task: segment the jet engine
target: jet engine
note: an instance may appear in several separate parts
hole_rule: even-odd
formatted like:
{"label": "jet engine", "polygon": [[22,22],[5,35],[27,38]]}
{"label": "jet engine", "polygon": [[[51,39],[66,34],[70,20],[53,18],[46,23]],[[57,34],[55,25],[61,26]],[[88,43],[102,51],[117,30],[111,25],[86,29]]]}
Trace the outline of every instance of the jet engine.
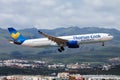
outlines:
{"label": "jet engine", "polygon": [[72,41],[68,41],[67,44],[68,48],[79,48],[78,42],[76,41],[70,40]]}

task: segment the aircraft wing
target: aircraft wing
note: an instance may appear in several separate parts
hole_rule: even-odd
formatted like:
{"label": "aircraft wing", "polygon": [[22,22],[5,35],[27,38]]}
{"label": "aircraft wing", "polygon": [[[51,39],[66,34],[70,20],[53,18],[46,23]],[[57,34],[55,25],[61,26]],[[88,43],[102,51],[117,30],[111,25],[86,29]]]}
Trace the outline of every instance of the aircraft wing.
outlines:
{"label": "aircraft wing", "polygon": [[55,42],[60,46],[66,46],[66,43],[68,40],[63,39],[49,35],[40,31],[38,31],[39,33],[40,34],[46,37],[50,40]]}

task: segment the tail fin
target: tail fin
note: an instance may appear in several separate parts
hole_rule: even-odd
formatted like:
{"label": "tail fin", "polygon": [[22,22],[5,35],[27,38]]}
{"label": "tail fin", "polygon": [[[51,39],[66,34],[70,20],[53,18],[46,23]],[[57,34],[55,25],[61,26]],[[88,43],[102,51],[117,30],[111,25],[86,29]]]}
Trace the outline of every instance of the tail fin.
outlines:
{"label": "tail fin", "polygon": [[11,27],[12,28],[8,28],[8,30],[12,38],[14,43],[17,44],[21,44],[27,39],[21,35],[20,32],[19,32],[13,28]]}

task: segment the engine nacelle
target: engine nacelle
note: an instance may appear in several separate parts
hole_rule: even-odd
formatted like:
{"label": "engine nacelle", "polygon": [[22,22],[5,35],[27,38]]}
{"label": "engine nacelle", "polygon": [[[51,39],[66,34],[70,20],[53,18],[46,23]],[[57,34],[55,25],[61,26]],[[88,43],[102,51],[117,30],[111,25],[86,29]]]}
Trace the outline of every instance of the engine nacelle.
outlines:
{"label": "engine nacelle", "polygon": [[72,41],[68,41],[67,44],[67,46],[70,48],[79,48],[78,42],[76,41],[70,40]]}

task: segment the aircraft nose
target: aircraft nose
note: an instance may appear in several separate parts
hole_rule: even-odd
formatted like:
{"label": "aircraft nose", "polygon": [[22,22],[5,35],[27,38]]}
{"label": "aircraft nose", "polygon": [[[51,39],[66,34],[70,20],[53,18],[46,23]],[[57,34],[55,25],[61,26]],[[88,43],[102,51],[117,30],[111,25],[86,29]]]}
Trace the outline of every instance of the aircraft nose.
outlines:
{"label": "aircraft nose", "polygon": [[109,34],[108,35],[108,39],[111,40],[115,37],[114,36]]}
{"label": "aircraft nose", "polygon": [[110,39],[113,39],[115,37],[112,35],[111,34]]}
{"label": "aircraft nose", "polygon": [[115,36],[111,36],[112,40],[114,37]]}

